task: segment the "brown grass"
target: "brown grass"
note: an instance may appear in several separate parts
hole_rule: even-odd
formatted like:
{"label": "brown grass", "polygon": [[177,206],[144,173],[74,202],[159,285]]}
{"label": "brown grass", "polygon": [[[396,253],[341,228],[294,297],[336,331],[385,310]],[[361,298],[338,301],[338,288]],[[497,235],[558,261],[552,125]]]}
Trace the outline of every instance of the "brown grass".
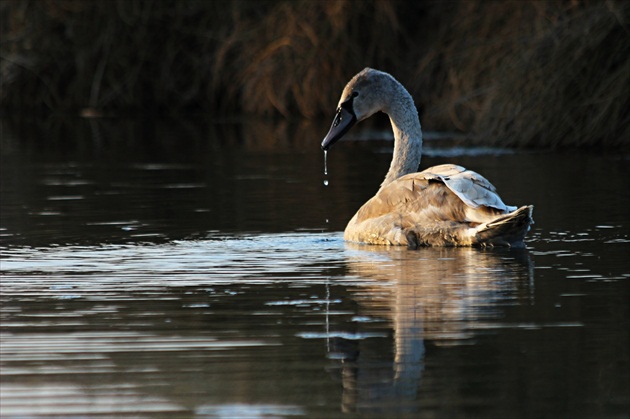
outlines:
{"label": "brown grass", "polygon": [[461,2],[454,17],[455,32],[446,27],[439,33],[433,51],[421,58],[412,79],[419,81],[414,87],[419,97],[431,106],[427,116],[435,125],[444,129],[454,126],[465,132],[473,132],[479,141],[512,146],[558,147],[565,146],[621,146],[630,142],[630,32],[627,27],[630,6],[628,2]]}
{"label": "brown grass", "polygon": [[3,0],[0,4],[0,105],[5,112],[46,112],[62,110],[87,114],[149,112],[153,114],[200,112],[211,115],[246,114],[287,117],[302,116],[310,118],[333,113],[342,86],[355,73],[367,65],[391,72],[413,92],[421,111],[424,127],[431,130],[460,130],[480,142],[529,147],[630,147],[630,32],[628,28],[630,1],[485,1],[321,0],[160,1],[138,0],[91,1],[83,0]]}
{"label": "brown grass", "polygon": [[248,113],[268,115],[278,113],[285,116],[300,114],[307,117],[313,117],[333,110],[338,98],[340,88],[352,74],[366,65],[391,66],[402,63],[398,59],[403,45],[397,10],[397,2],[387,1],[358,2],[349,0],[341,1],[317,1],[302,0],[275,3],[268,13],[248,19],[243,17],[234,23],[235,28],[218,50],[213,67],[213,81],[211,95],[217,97],[226,86],[228,97],[237,100],[230,104]]}

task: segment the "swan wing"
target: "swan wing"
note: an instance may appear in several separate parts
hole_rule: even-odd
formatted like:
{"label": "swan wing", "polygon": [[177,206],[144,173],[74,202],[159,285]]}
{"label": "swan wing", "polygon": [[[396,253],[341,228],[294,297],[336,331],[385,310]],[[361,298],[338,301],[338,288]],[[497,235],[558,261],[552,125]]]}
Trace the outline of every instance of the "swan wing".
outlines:
{"label": "swan wing", "polygon": [[473,171],[465,169],[464,167],[452,164],[442,165],[431,167],[417,174],[407,175],[411,176],[415,175],[428,180],[438,180],[442,182],[468,206],[475,209],[483,206],[497,209],[502,212],[511,212],[517,209],[515,207],[506,205],[497,194],[496,189],[485,177]]}

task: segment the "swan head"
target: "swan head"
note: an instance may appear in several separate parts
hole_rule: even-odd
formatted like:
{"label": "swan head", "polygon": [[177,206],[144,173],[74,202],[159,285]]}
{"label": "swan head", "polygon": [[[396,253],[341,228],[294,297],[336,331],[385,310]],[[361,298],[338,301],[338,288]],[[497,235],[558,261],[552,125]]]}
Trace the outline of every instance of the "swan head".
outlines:
{"label": "swan head", "polygon": [[342,93],[333,122],[328,133],[322,142],[321,146],[323,150],[327,150],[347,133],[354,124],[368,118],[378,111],[387,111],[387,105],[393,86],[399,83],[391,75],[371,68],[366,68],[352,78],[345,87]]}

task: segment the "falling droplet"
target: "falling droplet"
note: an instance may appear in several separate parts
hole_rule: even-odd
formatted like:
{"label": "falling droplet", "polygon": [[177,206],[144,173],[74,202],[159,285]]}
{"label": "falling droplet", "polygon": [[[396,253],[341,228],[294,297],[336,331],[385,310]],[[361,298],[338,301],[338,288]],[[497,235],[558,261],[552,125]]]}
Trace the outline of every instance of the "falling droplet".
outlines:
{"label": "falling droplet", "polygon": [[[326,176],[328,175],[327,164],[327,150],[324,150],[324,175]],[[323,183],[325,187],[329,185],[329,183],[328,179],[324,179]]]}

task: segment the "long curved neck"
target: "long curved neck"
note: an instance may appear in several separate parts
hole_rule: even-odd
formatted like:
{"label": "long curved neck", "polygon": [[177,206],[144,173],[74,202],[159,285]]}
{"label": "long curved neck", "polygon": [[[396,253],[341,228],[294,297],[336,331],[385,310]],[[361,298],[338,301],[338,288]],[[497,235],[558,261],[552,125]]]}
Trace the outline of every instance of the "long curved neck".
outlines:
{"label": "long curved neck", "polygon": [[394,86],[394,91],[387,106],[383,111],[388,114],[394,135],[394,150],[391,164],[384,181],[381,185],[382,188],[400,177],[412,172],[416,172],[420,163],[422,148],[422,133],[418,113],[411,96],[403,86],[396,82]]}

